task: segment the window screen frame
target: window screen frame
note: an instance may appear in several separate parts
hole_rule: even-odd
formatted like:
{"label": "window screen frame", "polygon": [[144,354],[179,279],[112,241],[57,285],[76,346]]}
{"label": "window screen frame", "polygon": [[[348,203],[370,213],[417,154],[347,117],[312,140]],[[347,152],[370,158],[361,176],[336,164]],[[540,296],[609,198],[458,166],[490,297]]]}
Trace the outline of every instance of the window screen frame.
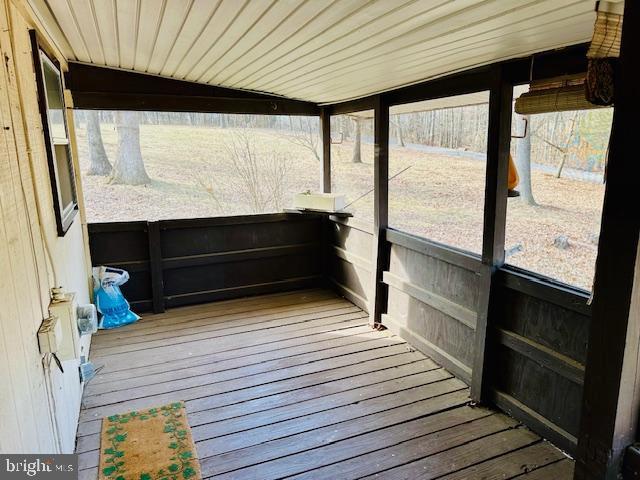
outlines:
{"label": "window screen frame", "polygon": [[[53,59],[40,47],[35,30],[30,30],[30,35],[39,107],[48,166],[53,206],[56,222],[58,236],[63,238],[73,223],[78,211],[78,205],[76,183],[76,174],[73,162],[66,113],[66,106],[64,102],[63,75],[58,62]],[[64,137],[54,139],[52,133],[52,125],[49,113],[49,99],[47,95],[45,73],[45,66],[56,73],[58,81],[60,99],[62,106],[62,119],[64,130]],[[65,164],[68,169],[70,194],[71,200],[65,206],[63,202],[63,195],[60,174],[58,167],[58,160],[66,160]],[[58,159],[55,151],[63,151],[67,159]]]}

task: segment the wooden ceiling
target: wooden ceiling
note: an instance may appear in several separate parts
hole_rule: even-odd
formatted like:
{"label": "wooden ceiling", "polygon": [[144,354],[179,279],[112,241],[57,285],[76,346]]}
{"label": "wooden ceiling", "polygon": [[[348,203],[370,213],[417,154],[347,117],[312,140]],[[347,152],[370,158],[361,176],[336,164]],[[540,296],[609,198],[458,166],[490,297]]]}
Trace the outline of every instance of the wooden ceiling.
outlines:
{"label": "wooden ceiling", "polygon": [[595,0],[28,0],[61,51],[68,59],[214,85],[264,92],[323,104],[357,98],[473,67],[538,52],[589,41],[595,18]]}

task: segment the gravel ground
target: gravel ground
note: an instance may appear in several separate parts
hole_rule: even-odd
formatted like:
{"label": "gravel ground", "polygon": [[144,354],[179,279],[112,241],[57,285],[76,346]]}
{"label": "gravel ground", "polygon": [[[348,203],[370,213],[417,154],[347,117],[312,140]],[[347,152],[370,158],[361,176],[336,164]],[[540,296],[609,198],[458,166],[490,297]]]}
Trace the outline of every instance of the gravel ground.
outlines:
{"label": "gravel ground", "polygon": [[[258,177],[263,180],[260,207],[252,207],[256,196],[250,195],[227,152],[231,130],[199,127],[141,125],[141,147],[147,171],[152,180],[151,185],[139,186],[111,185],[105,177],[87,176],[88,159],[85,132],[79,125],[77,130],[84,194],[89,222],[100,222],[219,216],[275,211],[290,205],[293,194],[308,190],[317,190],[319,182],[319,163],[309,151],[291,141],[287,136],[267,131],[255,131],[255,143],[257,150],[274,152],[285,167],[274,168],[272,164],[259,165]],[[537,206],[526,206],[519,197],[508,200],[506,249],[513,251],[507,262],[588,290],[591,286],[597,246],[594,242],[599,230],[604,188],[601,184],[570,179],[559,179],[540,171],[534,171],[532,182]],[[390,182],[390,226],[477,253],[481,250],[485,162],[446,152],[430,153],[392,146],[390,150],[390,176],[407,169]],[[373,146],[368,144],[363,145],[361,165],[350,163],[352,143],[332,144],[333,191],[344,193],[350,202],[373,188]],[[370,193],[350,205],[356,217],[371,220],[374,194]],[[113,164],[116,153],[116,135],[112,125],[103,125],[103,137],[107,154]],[[559,236],[568,237],[568,246],[562,250],[553,244]],[[284,193],[280,196],[273,193],[275,187]]]}

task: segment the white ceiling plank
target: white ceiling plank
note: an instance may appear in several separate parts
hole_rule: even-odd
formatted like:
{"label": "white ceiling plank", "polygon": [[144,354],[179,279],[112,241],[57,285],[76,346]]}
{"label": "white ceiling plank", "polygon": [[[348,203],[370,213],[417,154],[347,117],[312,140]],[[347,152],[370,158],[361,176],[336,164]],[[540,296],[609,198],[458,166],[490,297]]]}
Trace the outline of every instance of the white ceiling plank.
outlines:
{"label": "white ceiling plank", "polygon": [[239,72],[243,71],[256,62],[280,49],[292,37],[302,30],[317,17],[335,4],[336,0],[306,0],[283,22],[257,44],[223,66],[219,67],[215,77],[211,79],[210,83],[225,85],[230,85],[234,76]]}
{"label": "white ceiling plank", "polygon": [[109,66],[118,67],[120,66],[119,44],[118,39],[116,15],[116,7],[115,0],[89,0],[93,11],[95,15],[95,20],[91,20],[96,24],[100,37],[104,53],[105,64]]}
{"label": "white ceiling plank", "polygon": [[50,7],[45,0],[30,0],[29,5],[35,17],[35,21],[39,23],[43,29],[45,29],[49,35],[51,41],[56,49],[66,58],[70,60],[76,59],[76,55],[70,43],[61,28],[56,18],[50,9]]}
{"label": "white ceiling plank", "polygon": [[222,0],[216,11],[206,27],[198,35],[195,42],[191,46],[189,50],[175,68],[174,77],[182,79],[192,78],[191,72],[211,50],[218,50],[217,43],[220,38],[224,35],[234,22],[235,18],[239,16],[249,5],[250,0]]}
{"label": "white ceiling plank", "polygon": [[[512,3],[510,10],[505,10],[504,3],[493,1],[464,8],[454,13],[450,11],[451,5],[446,5],[449,14],[416,29],[408,29],[402,24],[342,50],[307,63],[290,72],[283,71],[272,81],[263,81],[257,84],[244,85],[244,87],[262,90],[281,89],[298,80],[302,81],[319,78],[318,76],[336,71],[343,66],[373,58],[394,51],[401,52],[414,45],[422,44],[448,36],[455,36],[459,31],[466,35],[506,26],[513,22],[542,14],[558,5],[557,0],[521,0]],[[579,2],[586,6],[586,1]],[[455,5],[463,6],[462,2]]]}
{"label": "white ceiling plank", "polygon": [[[238,41],[234,43],[206,68],[206,74],[202,76],[207,83],[220,83],[221,77],[226,75],[225,69],[231,64],[244,56],[248,53],[265,47],[269,38],[284,25],[288,23],[295,14],[305,10],[305,6],[314,3],[310,0],[278,0],[264,14]],[[321,5],[327,2],[313,0]]]}
{"label": "white ceiling plank", "polygon": [[69,59],[204,83],[258,91],[323,103],[328,103],[361,97],[490,63],[589,40],[593,29],[595,0],[26,0],[63,53]]}
{"label": "white ceiling plank", "polygon": [[328,8],[323,10],[289,37],[276,48],[247,66],[246,70],[239,71],[225,81],[228,86],[235,87],[245,84],[261,75],[262,71],[272,66],[280,63],[298,49],[305,48],[307,44],[318,38],[324,38],[325,43],[331,41],[333,30],[352,18],[359,12],[385,0],[337,0]]}
{"label": "white ceiling plank", "polygon": [[140,0],[116,0],[117,24],[118,39],[120,52],[120,67],[127,69],[133,69],[136,53],[138,36],[139,30],[138,25],[140,17]]}
{"label": "white ceiling plank", "polygon": [[[320,103],[349,100],[363,96],[362,92],[366,91],[368,95],[376,93],[401,86],[417,83],[449,73],[453,73],[499,61],[525,56],[539,51],[553,49],[581,42],[584,38],[584,27],[579,24],[573,27],[565,26],[564,32],[543,32],[538,36],[523,41],[519,39],[510,47],[505,48],[505,44],[491,43],[485,46],[479,45],[471,51],[467,49],[445,55],[438,59],[431,58],[418,60],[414,66],[406,66],[402,68],[401,74],[394,69],[385,69],[386,75],[367,80],[356,86],[347,86],[340,89],[336,88],[332,85],[324,85],[314,92],[307,93],[309,99]],[[426,73],[426,66],[431,73]],[[574,41],[566,40],[574,37]]]}
{"label": "white ceiling plank", "polygon": [[104,65],[106,63],[104,51],[93,7],[92,2],[84,0],[68,0],[75,14],[75,16],[78,21],[78,26],[86,45],[92,62],[98,64]]}
{"label": "white ceiling plank", "polygon": [[422,0],[417,6],[413,3],[406,8],[398,9],[376,21],[368,22],[359,21],[354,29],[329,42],[314,41],[314,49],[292,59],[284,65],[263,72],[260,78],[243,86],[247,88],[263,89],[272,84],[278,84],[293,76],[301,75],[342,60],[347,60],[360,53],[372,54],[380,47],[392,41],[398,42],[412,34],[420,36],[422,31],[429,31],[442,25],[443,20],[453,15],[471,12],[488,2],[492,4],[500,0]]}
{"label": "white ceiling plank", "polygon": [[[438,58],[417,60],[403,67],[403,74],[399,75],[389,69],[386,77],[378,76],[362,83],[356,87],[352,85],[322,85],[314,91],[304,94],[315,101],[320,103],[346,100],[360,97],[365,90],[371,94],[386,90],[391,85],[409,85],[450,73],[454,73],[466,69],[484,65],[498,61],[515,58],[537,52],[539,44],[545,49],[552,49],[566,46],[564,39],[571,30],[567,26],[568,30],[561,36],[556,34],[550,35],[543,34],[541,38],[537,38],[536,46],[531,48],[531,42],[526,42],[515,47],[506,48],[502,45],[493,43],[485,45],[478,45],[472,54],[464,49]],[[468,63],[469,67],[459,67],[464,62]],[[407,80],[406,84],[398,84],[403,80]]]}
{"label": "white ceiling plank", "polygon": [[140,20],[135,57],[133,68],[138,71],[146,72],[150,63],[158,36],[160,27],[167,5],[167,0],[140,0]]}
{"label": "white ceiling plank", "polygon": [[[475,28],[471,31],[463,30],[440,36],[425,42],[419,42],[411,46],[379,53],[355,62],[344,62],[322,73],[316,72],[314,76],[309,75],[297,78],[295,82],[291,82],[289,88],[285,85],[278,86],[278,90],[288,95],[298,96],[323,83],[336,85],[336,79],[343,83],[353,81],[351,74],[369,78],[373,75],[380,75],[381,70],[386,72],[400,70],[405,67],[407,58],[410,62],[413,58],[435,60],[439,56],[446,55],[461,49],[472,50],[482,42],[490,40],[499,41],[503,38],[509,38],[516,42],[509,35],[514,33],[521,34],[536,25],[530,18],[517,19],[503,27],[499,25],[486,31]],[[567,19],[572,20],[579,16],[583,16],[585,32],[590,32],[589,20],[594,18],[592,11],[584,9],[582,5],[576,5],[560,10],[550,11],[540,17],[541,23],[550,25]],[[584,41],[585,37],[578,41]]]}
{"label": "white ceiling plank", "polygon": [[91,62],[90,54],[80,31],[79,26],[71,5],[67,0],[49,0],[48,4],[59,25],[72,48],[75,54],[76,59],[80,61]]}
{"label": "white ceiling plank", "polygon": [[215,49],[209,49],[206,53],[192,69],[188,76],[190,80],[206,83],[205,77],[208,77],[208,70],[213,63],[221,56],[233,48],[249,34],[262,19],[266,15],[281,1],[279,0],[250,0],[251,8],[246,8],[242,11],[242,15],[238,15],[229,26],[225,33],[217,40]]}
{"label": "white ceiling plank", "polygon": [[[430,41],[420,42],[412,46],[371,58],[349,63],[348,67],[344,67],[320,75],[316,75],[312,81],[296,82],[296,86],[301,87],[301,91],[294,88],[287,90],[289,93],[302,94],[304,89],[311,88],[325,81],[329,78],[339,76],[345,78],[355,73],[365,76],[373,74],[370,70],[380,67],[386,70],[402,68],[406,59],[419,58],[432,58],[437,55],[465,48],[471,48],[478,43],[491,39],[498,39],[515,32],[522,32],[532,25],[529,18],[489,30],[475,30],[473,34],[466,31],[459,31],[452,34],[439,37]],[[581,4],[557,10],[551,10],[537,18],[544,24],[551,24],[585,14],[585,10]],[[586,14],[593,15],[590,11]]]}
{"label": "white ceiling plank", "polygon": [[189,14],[184,23],[182,30],[175,40],[165,63],[160,70],[161,74],[167,76],[173,76],[182,60],[192,54],[191,51],[194,44],[200,37],[209,24],[210,25],[214,16],[220,7],[222,0],[195,0]]}
{"label": "white ceiling plank", "polygon": [[[253,73],[234,83],[235,87],[260,89],[260,84],[269,79],[278,78],[281,73],[293,71],[304,62],[311,62],[321,51],[332,52],[338,51],[335,45],[351,41],[356,42],[367,33],[372,36],[374,31],[380,32],[384,23],[393,22],[399,14],[406,20],[416,15],[418,10],[415,5],[426,5],[426,9],[430,11],[437,6],[453,0],[404,0],[396,2],[391,2],[384,0],[369,0],[358,8],[353,8],[347,13],[343,14],[334,22],[329,23],[324,20],[321,25],[324,29],[321,33],[307,37],[303,43],[298,42],[292,39],[288,42],[286,53],[273,60],[258,70],[253,66]],[[476,2],[482,0],[460,0],[466,2]]]}
{"label": "white ceiling plank", "polygon": [[[181,34],[182,28],[186,21],[192,10],[193,0],[168,0],[158,26],[156,23],[157,33],[153,42],[152,53],[146,71],[155,74],[159,74],[168,57],[177,37]],[[199,13],[195,12],[196,16]]]}

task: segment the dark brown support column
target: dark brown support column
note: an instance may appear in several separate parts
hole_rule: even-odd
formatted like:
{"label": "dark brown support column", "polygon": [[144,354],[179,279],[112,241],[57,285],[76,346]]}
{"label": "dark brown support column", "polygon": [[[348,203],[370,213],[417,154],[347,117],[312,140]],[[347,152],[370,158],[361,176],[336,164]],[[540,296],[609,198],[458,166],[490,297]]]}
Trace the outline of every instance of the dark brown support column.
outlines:
{"label": "dark brown support column", "polygon": [[[331,115],[327,108],[322,107],[320,110],[320,129],[322,145],[322,155],[320,187],[323,193],[331,193],[331,177]],[[325,288],[332,288],[333,286],[330,280],[330,270],[329,263],[331,256],[329,241],[329,229],[331,225],[331,220],[326,216],[321,219],[322,224],[321,255],[323,282]]]}
{"label": "dark brown support column", "polygon": [[320,125],[322,144],[322,154],[321,177],[321,187],[323,193],[331,193],[331,138],[330,115],[328,109],[322,108],[320,112]]}
{"label": "dark brown support column", "polygon": [[638,182],[640,170],[640,156],[635,132],[638,123],[639,93],[634,65],[637,61],[640,25],[640,2],[627,0],[625,7],[620,62],[620,68],[616,75],[615,106],[609,149],[606,186],[596,268],[589,339],[575,476],[576,480],[597,479],[613,480],[618,478],[624,453],[628,445],[637,440],[640,402],[640,347],[640,268],[638,254],[638,243],[640,232],[640,203],[638,199]]}
{"label": "dark brown support column", "polygon": [[150,275],[151,278],[153,313],[161,313],[165,311],[164,299],[163,276],[162,260],[160,236],[160,222],[154,221],[152,222],[147,222],[148,243],[149,247]]}
{"label": "dark brown support column", "polygon": [[380,324],[382,313],[385,313],[387,304],[387,289],[382,280],[383,272],[388,266],[388,252],[386,245],[385,232],[388,226],[388,186],[389,166],[388,149],[389,139],[389,106],[385,102],[383,97],[379,95],[374,99],[374,196],[373,243],[373,273],[369,315],[371,325]]}
{"label": "dark brown support column", "polygon": [[475,337],[474,363],[472,375],[471,396],[476,401],[486,400],[486,395],[488,372],[487,361],[490,344],[487,339],[492,299],[495,295],[492,291],[493,279],[497,268],[504,263],[504,246],[507,200],[508,158],[510,145],[513,86],[506,80],[503,66],[498,66],[494,69],[490,93],[485,194],[482,261],[483,265],[479,308]]}

